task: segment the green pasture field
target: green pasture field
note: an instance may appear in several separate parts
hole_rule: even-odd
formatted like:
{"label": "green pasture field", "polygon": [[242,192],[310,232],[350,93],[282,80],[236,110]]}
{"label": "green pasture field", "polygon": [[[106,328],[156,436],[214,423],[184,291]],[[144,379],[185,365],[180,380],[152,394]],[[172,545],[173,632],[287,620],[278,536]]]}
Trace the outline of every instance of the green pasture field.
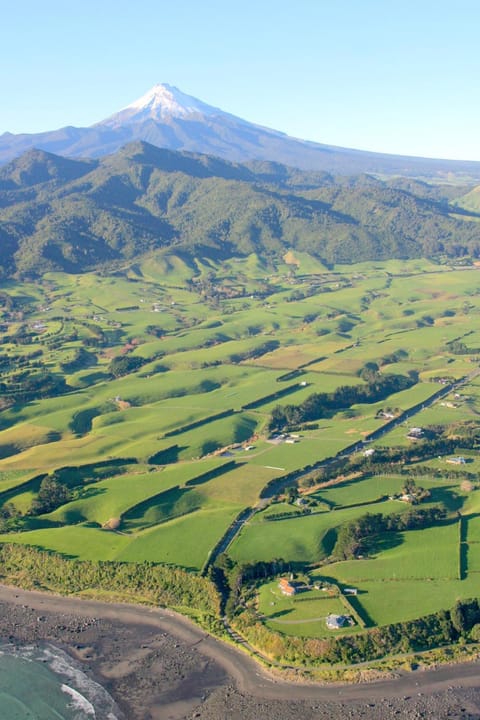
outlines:
{"label": "green pasture field", "polygon": [[442,609],[447,609],[453,605],[456,599],[475,596],[478,590],[475,575],[476,560],[472,562],[470,552],[467,556],[467,572],[463,579],[459,579],[459,539],[457,522],[453,521],[448,524],[430,528],[400,533],[385,534],[381,540],[377,555],[367,559],[335,563],[313,573],[312,577],[333,579],[342,586],[352,586],[358,589],[357,600],[365,618],[370,622],[380,625],[412,619]]}
{"label": "green pasture field", "polygon": [[19,426],[11,427],[0,433],[0,457],[7,457],[12,454],[34,446],[49,443],[53,440],[50,428],[27,423],[23,423]]}
{"label": "green pasture field", "polygon": [[480,548],[478,544],[472,542],[468,544],[466,561],[468,570],[468,577],[472,579],[473,581],[476,576],[477,582],[480,580]]}
{"label": "green pasture field", "polygon": [[[3,536],[3,541],[24,543],[84,560],[119,560],[131,562],[153,561],[183,566],[196,571],[200,570],[207,559],[210,551],[226,530],[241,509],[240,505],[213,504],[201,509],[191,508],[191,512],[167,522],[164,514],[161,519],[162,524],[141,531],[141,523],[129,524],[127,515],[126,530],[131,532],[115,533],[92,526],[89,522],[44,529],[34,530],[16,534]],[[148,515],[143,525],[149,526]],[[119,509],[108,507],[107,511]]]}
{"label": "green pasture field", "polygon": [[[3,411],[0,418],[0,427],[2,431],[14,427],[16,428],[24,422],[35,423],[31,422],[39,419],[39,424],[50,429],[62,431],[67,429],[69,420],[80,403],[89,401],[89,397],[83,390],[81,395],[74,394],[70,394],[39,400],[35,400],[22,406],[16,405]],[[3,434],[0,431],[0,443]]]}
{"label": "green pasture field", "polygon": [[[239,413],[214,421],[197,428],[183,432],[173,438],[169,438],[169,444],[178,443],[181,448],[178,456],[180,460],[199,459],[233,443],[240,443],[248,441],[256,431],[257,425],[257,418],[251,413]],[[140,451],[141,441],[130,449]]]}
{"label": "green pasture field", "polygon": [[368,408],[375,413],[386,406],[399,409],[405,411],[429,398],[439,390],[441,386],[434,383],[424,383],[420,382],[401,392],[390,395],[387,399],[374,403],[356,406],[360,408]]}
{"label": "green pasture field", "polygon": [[[264,509],[261,516],[263,520],[272,516],[280,515],[289,515],[293,517],[299,515],[302,509],[298,506],[290,503],[278,501],[280,502],[275,502]],[[319,512],[328,510],[327,506],[320,505],[316,508]]]}
{"label": "green pasture field", "polygon": [[67,557],[85,560],[92,560],[109,561],[115,560],[118,553],[132,541],[130,537],[84,524],[52,528],[42,529],[13,534],[0,535],[0,542],[15,543],[35,546],[41,549],[59,553]]}
{"label": "green pasture field", "polygon": [[297,268],[300,273],[313,274],[322,274],[328,272],[326,267],[317,259],[312,257],[306,253],[295,250],[292,260],[297,264]]}
{"label": "green pasture field", "polygon": [[[257,443],[258,452],[251,457],[251,462],[258,465],[272,465],[288,471],[317,463],[326,458],[331,457],[344,448],[362,439],[375,429],[382,425],[383,421],[367,418],[359,413],[357,417],[346,417],[344,413],[339,413],[335,418],[319,421],[317,429],[300,431],[298,441],[294,444],[283,443],[275,444],[268,442]],[[263,410],[263,405],[259,410]]]}
{"label": "green pasture field", "polygon": [[32,473],[27,472],[18,470],[12,470],[8,471],[0,471],[0,493],[6,493],[11,489],[17,487],[21,483],[25,482],[32,478]]}
{"label": "green pasture field", "polygon": [[330,554],[332,538],[328,533],[342,524],[369,512],[382,512],[386,514],[402,511],[401,503],[387,500],[385,503],[369,505],[347,509],[302,516],[291,519],[270,521],[263,520],[262,513],[257,514],[251,522],[246,524],[229,549],[231,557],[240,562],[270,561],[276,558],[280,558],[288,562],[305,564],[318,562]]}
{"label": "green pasture field", "polygon": [[0,470],[23,470],[33,472],[50,472],[56,468],[71,464],[87,464],[115,456],[111,441],[106,438],[97,438],[90,435],[80,438],[71,438],[47,445],[39,445],[0,461]]}
{"label": "green pasture field", "polygon": [[316,589],[302,590],[297,595],[290,597],[284,596],[279,588],[278,579],[261,586],[258,593],[258,612],[263,616],[265,624],[270,628],[288,635],[314,637],[327,637],[352,631],[351,627],[333,632],[326,627],[326,617],[330,614],[345,614],[346,610],[340,599]]}
{"label": "green pasture field", "polygon": [[[161,471],[143,473],[135,472],[118,476],[89,485],[83,490],[80,499],[69,502],[46,516],[48,519],[68,524],[86,521],[95,522],[102,525],[112,518],[121,518],[124,513],[141,502],[161,494],[173,487],[183,485],[201,473],[207,472],[213,469],[221,469],[222,462],[217,460],[207,460],[199,464],[188,464],[168,467]],[[202,504],[203,498],[198,501],[198,506]]]}
{"label": "green pasture field", "polygon": [[205,408],[184,407],[176,405],[173,400],[172,403],[156,403],[141,407],[132,407],[98,416],[93,421],[93,430],[98,433],[108,432],[110,436],[119,438],[123,441],[131,440],[143,437],[148,434],[155,433],[161,434],[185,424],[196,421],[206,416]]}
{"label": "green pasture field", "polygon": [[[222,331],[236,339],[248,337],[255,337],[262,338],[262,333],[265,333],[267,338],[275,331],[285,331],[287,337],[295,341],[299,329],[303,324],[304,313],[297,313],[288,306],[288,311],[284,304],[278,307],[260,304],[250,298],[247,302],[248,307],[244,308],[244,302],[239,300],[240,306],[234,313],[227,315],[217,315],[222,321],[222,326],[216,329]],[[252,306],[256,309],[252,314]],[[209,321],[212,319],[210,314]]]}
{"label": "green pasture field", "polygon": [[[372,446],[386,446],[390,447],[401,446],[410,446],[414,442],[407,437],[409,430],[413,427],[427,428],[431,425],[443,424],[448,425],[468,418],[471,414],[469,407],[452,408],[441,406],[440,402],[447,402],[451,398],[447,397],[420,411],[413,417],[409,418],[391,430],[379,440],[374,442]],[[389,398],[388,402],[378,403],[376,409],[387,406],[392,407],[400,407],[403,411],[425,400],[442,386],[432,383],[424,383]]]}
{"label": "green pasture field", "polygon": [[[440,265],[425,258],[419,258],[417,259],[407,260],[395,259],[384,261],[368,261],[356,263],[354,267],[356,274],[364,274],[368,276],[376,275],[384,278],[391,275],[395,278],[405,276],[409,279],[413,275],[422,275],[429,272],[437,274],[442,274],[450,271],[449,267]],[[349,274],[352,272],[352,266],[338,263],[335,267],[335,270],[340,273]]]}
{"label": "green pasture field", "polygon": [[[472,544],[476,543],[480,543],[480,516],[476,514],[467,519],[467,541]],[[477,548],[472,549],[480,554],[480,544]]]}
{"label": "green pasture field", "polygon": [[252,455],[249,461],[252,465],[258,465],[264,467],[276,467],[287,472],[316,463],[336,453],[346,445],[345,438],[337,434],[330,436],[326,433],[322,434],[320,430],[307,433],[302,433],[302,437],[299,442],[292,444],[284,443],[277,445],[266,442],[257,443],[258,451]]}
{"label": "green pasture field", "polygon": [[[170,369],[184,372],[186,370],[196,369],[201,366],[218,365],[225,367],[236,367],[231,358],[236,355],[246,352],[258,346],[255,341],[233,340],[210,345],[211,346],[207,347],[175,351],[161,358],[160,363]],[[152,356],[157,352],[165,352],[165,346],[159,341],[152,344],[153,347]],[[144,350],[141,347],[137,354]],[[142,374],[145,372],[142,368]]]}
{"label": "green pasture field", "polygon": [[425,580],[434,579],[457,580],[459,575],[458,567],[459,545],[458,522],[452,521],[446,524],[424,529],[399,533],[386,533],[379,539],[379,551],[367,559],[338,562],[328,567],[329,575],[344,583],[355,583],[359,585],[364,581],[381,580]]}
{"label": "green pasture field", "polygon": [[480,347],[480,331],[475,328],[471,328],[469,333],[464,339],[465,344],[470,348],[476,348]]}
{"label": "green pasture field", "polygon": [[[261,380],[252,370],[237,368],[213,368],[203,371],[193,371],[186,376],[182,373],[164,373],[158,382],[152,379],[132,376],[96,386],[94,390],[74,393],[65,398],[55,398],[38,403],[31,403],[20,416],[22,420],[35,420],[40,417],[46,426],[39,428],[31,423],[18,424],[18,413],[9,410],[4,413],[3,421],[6,426],[14,424],[17,415],[17,424],[0,433],[0,447],[15,444],[26,447],[46,441],[49,431],[57,431],[67,436],[76,429],[75,419],[79,413],[91,412],[91,440],[95,440],[95,434],[102,435],[107,427],[111,427],[110,441],[119,434],[124,437],[128,434],[130,440],[149,433],[161,433],[182,426],[233,406],[240,406],[258,397],[260,390],[265,391],[265,379]],[[115,396],[134,406],[121,410],[115,409]],[[123,428],[124,423],[137,424],[136,429]],[[210,392],[201,392],[204,387],[218,388]],[[172,398],[163,405],[160,401],[163,397]],[[238,390],[235,390],[235,376],[237,376]],[[278,389],[274,384],[273,391]]]}
{"label": "green pasture field", "polygon": [[[412,328],[386,338],[383,342],[378,342],[378,331],[372,333],[373,337],[363,340],[356,346],[352,347],[337,355],[331,355],[317,365],[312,367],[317,371],[334,371],[342,373],[357,373],[367,361],[378,363],[383,358],[400,350],[405,351],[409,355],[402,361],[402,366],[422,372],[428,370],[431,359],[441,353],[445,356],[446,348],[446,343],[458,337],[459,331],[458,324],[447,327],[435,326],[428,327],[428,332],[423,328]],[[440,365],[445,366],[445,361]]]}
{"label": "green pasture field", "polygon": [[429,369],[421,370],[421,377],[423,381],[428,381],[436,377],[444,376],[459,379],[468,375],[472,372],[472,364],[468,356],[450,356],[440,355],[432,358],[429,362]]}
{"label": "green pasture field", "polygon": [[[340,507],[356,503],[371,502],[384,497],[400,493],[405,482],[406,477],[399,476],[392,476],[377,475],[362,479],[354,479],[348,480],[333,486],[324,488],[310,495],[319,501],[323,501],[334,507]],[[433,482],[426,484],[422,479],[422,486],[427,487],[434,484]]]}
{"label": "green pasture field", "polygon": [[308,363],[308,370],[317,370],[317,363],[313,362],[317,359],[326,356],[348,345],[349,341],[329,335],[326,336],[318,337],[315,342],[305,342],[305,338],[297,337],[297,343],[286,347],[283,346],[272,352],[266,354],[257,360],[251,361],[250,364],[254,364],[275,369],[293,370]]}
{"label": "green pasture field", "polygon": [[158,562],[182,566],[193,571],[199,571],[208,558],[210,552],[241,510],[241,506],[226,506],[222,505],[191,513],[136,534],[128,545],[123,545],[115,559],[128,562],[141,562],[145,561]]}
{"label": "green pasture field", "polygon": [[[244,352],[260,345],[258,339],[251,339],[233,338],[229,340],[223,328],[218,328],[216,334],[212,329],[201,328],[191,331],[183,329],[178,333],[166,336],[161,340],[150,340],[136,350],[136,354],[141,357],[151,357],[160,352],[165,353],[168,358],[172,357],[172,362],[186,362],[203,355],[201,351],[209,349],[207,345],[208,341],[220,343],[220,349],[217,344],[213,346],[225,353],[226,357],[236,352]],[[164,326],[159,320],[159,326]],[[206,357],[211,357],[208,351]],[[216,359],[213,354],[212,359]]]}
{"label": "green pasture field", "polygon": [[[480,513],[480,493],[477,486],[476,491],[468,492],[464,500],[462,511],[464,515],[469,515],[468,522],[476,520],[476,518]],[[479,532],[475,530],[476,524],[475,521],[470,527],[473,534],[473,541],[475,541],[477,532]]]}
{"label": "green pasture field", "polygon": [[[271,388],[273,392],[284,389],[289,385],[300,384],[293,394],[288,394],[282,397],[263,403],[259,408],[263,412],[270,413],[276,405],[300,404],[305,401],[308,397],[314,393],[330,393],[335,391],[339,387],[344,385],[349,386],[357,386],[365,384],[360,378],[345,375],[327,374],[319,374],[312,372],[299,376],[287,382],[278,383]],[[301,382],[306,382],[307,386],[301,386]]]}
{"label": "green pasture field", "polygon": [[128,509],[122,516],[122,530],[132,532],[148,527],[155,526],[168,520],[195,512],[207,503],[203,492],[192,487],[180,487],[176,486],[159,493]]}
{"label": "green pasture field", "polygon": [[234,460],[236,464],[225,473],[220,474],[201,485],[200,489],[206,498],[211,501],[228,505],[237,505],[241,507],[255,506],[262,488],[271,480],[281,475],[280,471],[267,468],[260,468],[245,462],[242,449],[234,453],[232,458],[225,458],[229,460]]}
{"label": "green pasture field", "polygon": [[442,610],[449,610],[460,597],[465,599],[478,596],[478,584],[480,576],[472,575],[461,581],[453,579],[421,579],[413,580],[395,579],[363,581],[359,587],[359,593],[356,598],[364,614],[375,624],[380,626],[414,619]]}
{"label": "green pasture field", "polygon": [[471,413],[466,413],[464,408],[453,408],[442,405],[438,401],[430,407],[424,410],[416,416],[419,420],[420,426],[425,427],[433,425],[446,425],[453,424],[467,417]]}
{"label": "green pasture field", "polygon": [[164,254],[156,253],[153,257],[149,257],[141,263],[139,270],[142,276],[147,280],[155,284],[164,283],[167,277],[170,284],[179,283],[183,283],[186,279],[190,279],[194,274],[194,270],[185,262],[177,256],[166,253]]}
{"label": "green pasture field", "polygon": [[[66,374],[69,391],[54,398],[41,396],[0,409],[0,493],[22,513],[28,513],[40,482],[17,486],[43,472],[124,458],[135,460],[122,475],[94,476],[77,497],[45,516],[24,518],[25,531],[4,534],[0,540],[30,544],[84,559],[166,562],[199,571],[235,517],[247,507],[255,507],[267,482],[335,455],[386,423],[375,414],[386,406],[406,411],[442,388],[433,377],[464,377],[477,367],[476,356],[453,354],[447,343],[458,338],[470,348],[480,347],[478,269],[456,270],[424,260],[378,262],[328,269],[305,253],[287,254],[273,270],[254,254],[240,260],[186,260],[164,251],[109,276],[92,273],[76,276],[50,272],[36,284],[4,282],[3,288],[21,304],[22,319],[0,309],[2,321],[13,338],[24,324],[34,334],[28,343],[5,342],[1,350],[8,358],[0,382],[10,382],[28,352],[44,352],[34,358],[48,371],[61,375],[61,364],[72,360],[79,348],[88,350],[88,364]],[[372,558],[327,565],[318,571],[359,588],[358,604],[377,625],[415,617],[452,604],[456,598],[478,594],[480,533],[480,490],[461,490],[461,476],[448,480],[448,470],[479,473],[480,461],[472,449],[466,466],[449,466],[442,457],[420,463],[446,472],[444,478],[416,477],[416,482],[433,493],[425,505],[443,505],[449,514],[448,522],[424,530],[385,534]],[[230,556],[241,563],[284,558],[298,568],[327,559],[339,525],[369,512],[395,513],[409,510],[400,501],[373,502],[400,491],[405,478],[392,473],[343,483],[315,491],[318,514],[277,521],[263,520],[270,514],[299,510],[280,502],[255,515],[229,547]],[[294,432],[300,436],[295,444],[268,442],[268,421],[275,405],[299,404],[311,395],[365,382],[358,375],[366,362],[378,362],[383,373],[419,372],[421,382],[378,403],[353,405]],[[270,628],[307,637],[329,637],[324,622],[314,619],[336,611],[339,601],[312,590],[294,599],[274,596],[272,582],[261,589],[259,607]],[[443,398],[457,408],[435,403],[369,446],[409,446],[408,427],[476,422],[480,406],[479,378],[460,390],[462,399]],[[113,380],[109,375],[109,362],[121,354],[146,361],[139,370]],[[466,517],[466,564],[463,580],[458,580],[458,530],[454,515],[459,509]],[[98,526],[115,517],[121,518],[120,533],[103,530]],[[299,383],[293,392],[272,400],[266,396]],[[268,341],[277,343],[276,349],[252,358]],[[201,478],[202,474],[230,462],[226,471]],[[340,506],[367,504],[328,512],[325,503]],[[282,374],[300,369],[299,376],[280,381]],[[35,320],[47,325],[42,333],[32,328]],[[216,420],[212,416],[230,409],[236,412]],[[153,336],[151,325],[161,329],[162,338]]]}
{"label": "green pasture field", "polygon": [[[404,468],[409,471],[415,482],[432,491],[434,497],[434,491],[443,492],[455,492],[462,505],[469,508],[468,513],[473,512],[469,506],[476,507],[480,499],[480,494],[475,491],[475,483],[473,491],[461,490],[461,484],[467,474],[480,472],[480,458],[475,450],[463,449],[459,446],[453,453],[408,463]],[[457,465],[448,463],[448,459],[458,455],[463,455],[468,461],[464,464]],[[405,480],[408,475],[398,475],[399,480]],[[433,475],[439,471],[443,474],[440,478]],[[368,484],[370,478],[360,481]],[[459,504],[453,509],[458,509]],[[419,467],[423,468],[420,473]],[[386,475],[387,479],[392,476]]]}

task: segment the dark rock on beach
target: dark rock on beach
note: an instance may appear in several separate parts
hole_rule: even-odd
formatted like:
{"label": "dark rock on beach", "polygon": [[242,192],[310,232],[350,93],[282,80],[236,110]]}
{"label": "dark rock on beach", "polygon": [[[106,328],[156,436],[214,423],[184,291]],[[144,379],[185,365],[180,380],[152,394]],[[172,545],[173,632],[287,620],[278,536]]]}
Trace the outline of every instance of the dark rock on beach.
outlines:
{"label": "dark rock on beach", "polygon": [[133,606],[103,604],[0,587],[0,640],[17,646],[50,643],[62,649],[81,665],[84,672],[102,685],[117,702],[121,720],[282,720],[309,720],[327,718],[331,720],[416,720],[421,718],[459,720],[480,720],[480,664],[457,665],[435,671],[411,673],[400,678],[363,685],[341,686],[302,685],[288,682],[268,674],[242,653],[212,638],[173,612]]}

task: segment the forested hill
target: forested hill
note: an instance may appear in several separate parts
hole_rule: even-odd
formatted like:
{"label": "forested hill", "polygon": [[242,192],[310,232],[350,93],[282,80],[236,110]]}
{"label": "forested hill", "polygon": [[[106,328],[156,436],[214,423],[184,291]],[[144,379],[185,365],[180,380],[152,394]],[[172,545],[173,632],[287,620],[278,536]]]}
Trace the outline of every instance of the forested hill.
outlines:
{"label": "forested hill", "polygon": [[427,256],[445,253],[457,258],[463,255],[480,256],[480,213],[452,204],[471,189],[435,186],[411,180],[383,181],[366,175],[344,178],[322,173],[302,172],[276,163],[260,162],[237,164],[209,156],[163,150],[138,141],[101,160],[71,160],[34,149],[0,169],[0,272],[30,277],[52,269],[78,273],[111,262],[131,259],[157,248],[171,247],[183,255],[223,257],[256,253],[269,260],[278,258],[291,248],[307,252],[327,263]]}

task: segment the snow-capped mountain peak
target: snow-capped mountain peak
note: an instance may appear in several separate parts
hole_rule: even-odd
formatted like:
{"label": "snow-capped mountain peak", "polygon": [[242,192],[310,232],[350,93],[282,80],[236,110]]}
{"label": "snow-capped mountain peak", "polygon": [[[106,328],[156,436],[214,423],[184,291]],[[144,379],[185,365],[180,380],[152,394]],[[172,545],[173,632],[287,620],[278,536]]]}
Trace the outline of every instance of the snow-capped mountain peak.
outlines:
{"label": "snow-capped mountain peak", "polygon": [[238,163],[252,160],[271,161],[303,169],[349,175],[360,173],[439,178],[442,182],[446,174],[451,173],[480,179],[480,163],[436,160],[385,155],[315,143],[291,137],[279,131],[258,125],[209,105],[167,84],[157,84],[141,97],[109,117],[89,127],[67,127],[47,132],[31,134],[18,134],[6,133],[0,136],[0,165],[33,148],[69,157],[95,158],[113,153],[126,144],[137,140],[170,150],[213,155]]}
{"label": "snow-capped mountain peak", "polygon": [[172,117],[179,118],[184,118],[190,115],[199,114],[206,116],[225,114],[220,110],[182,92],[175,87],[168,84],[156,84],[142,96],[127,106],[97,125],[107,125],[112,127],[149,120],[161,121]]}

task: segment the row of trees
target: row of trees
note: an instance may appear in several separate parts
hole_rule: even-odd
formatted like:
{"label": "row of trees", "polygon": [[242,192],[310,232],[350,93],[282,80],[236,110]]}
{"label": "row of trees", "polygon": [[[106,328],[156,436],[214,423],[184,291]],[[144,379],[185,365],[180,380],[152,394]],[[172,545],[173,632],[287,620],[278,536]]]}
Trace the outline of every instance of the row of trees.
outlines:
{"label": "row of trees", "polygon": [[473,354],[480,354],[480,348],[476,347],[470,348],[464,343],[458,340],[447,343],[447,349],[454,354],[460,355]]}
{"label": "row of trees", "polygon": [[26,371],[13,375],[8,378],[8,382],[0,382],[0,395],[4,395],[14,402],[21,403],[25,403],[35,399],[53,397],[60,395],[66,392],[70,389],[64,378],[45,369],[41,369],[39,372],[33,373]]}
{"label": "row of trees", "polygon": [[340,560],[356,558],[374,546],[376,538],[380,535],[387,532],[399,532],[429,527],[446,518],[446,512],[443,508],[431,507],[432,508],[413,509],[406,513],[386,515],[379,513],[369,513],[343,525],[338,530],[337,539],[332,552],[332,557],[336,560]]}
{"label": "row of trees", "polygon": [[244,588],[256,580],[275,576],[290,569],[290,565],[285,560],[278,558],[265,562],[261,561],[254,563],[237,563],[223,552],[218,557],[213,565],[209,569],[209,576],[215,585],[221,599],[221,610],[231,619],[243,606],[242,597]]}
{"label": "row of trees", "polygon": [[341,386],[331,393],[315,393],[306,398],[304,402],[299,405],[276,406],[272,412],[268,427],[270,431],[275,431],[303,423],[320,419],[340,410],[350,408],[353,404],[364,403],[371,403],[380,401],[395,393],[400,392],[416,384],[418,380],[417,372],[413,371],[407,375],[389,374],[381,375],[375,374],[370,377],[366,385],[354,386]]}
{"label": "row of trees", "polygon": [[241,352],[234,353],[229,356],[229,361],[232,363],[237,364],[243,361],[258,358],[277,349],[280,345],[279,340],[269,340],[255,347],[240,353]]}
{"label": "row of trees", "polygon": [[392,654],[415,652],[452,644],[460,640],[477,641],[480,637],[480,604],[477,598],[457,602],[451,610],[442,610],[418,619],[371,629],[365,632],[354,635],[328,639],[316,638],[307,639],[288,636],[272,631],[261,622],[253,610],[243,610],[235,620],[236,627],[253,644],[275,660],[286,663],[299,662],[306,664],[338,663],[347,664],[375,660]]}
{"label": "row of trees", "polygon": [[478,474],[464,469],[458,470],[452,466],[437,468],[432,466],[420,465],[417,461],[457,452],[459,447],[466,449],[474,449],[480,447],[480,434],[476,423],[466,422],[444,428],[440,426],[429,428],[424,439],[408,446],[386,447],[375,447],[375,453],[367,458],[359,454],[352,457],[337,458],[334,462],[302,474],[300,485],[304,487],[311,487],[319,483],[323,483],[343,475],[347,476],[353,473],[365,476],[375,474],[389,474],[393,471],[412,477],[426,477],[478,480]]}

